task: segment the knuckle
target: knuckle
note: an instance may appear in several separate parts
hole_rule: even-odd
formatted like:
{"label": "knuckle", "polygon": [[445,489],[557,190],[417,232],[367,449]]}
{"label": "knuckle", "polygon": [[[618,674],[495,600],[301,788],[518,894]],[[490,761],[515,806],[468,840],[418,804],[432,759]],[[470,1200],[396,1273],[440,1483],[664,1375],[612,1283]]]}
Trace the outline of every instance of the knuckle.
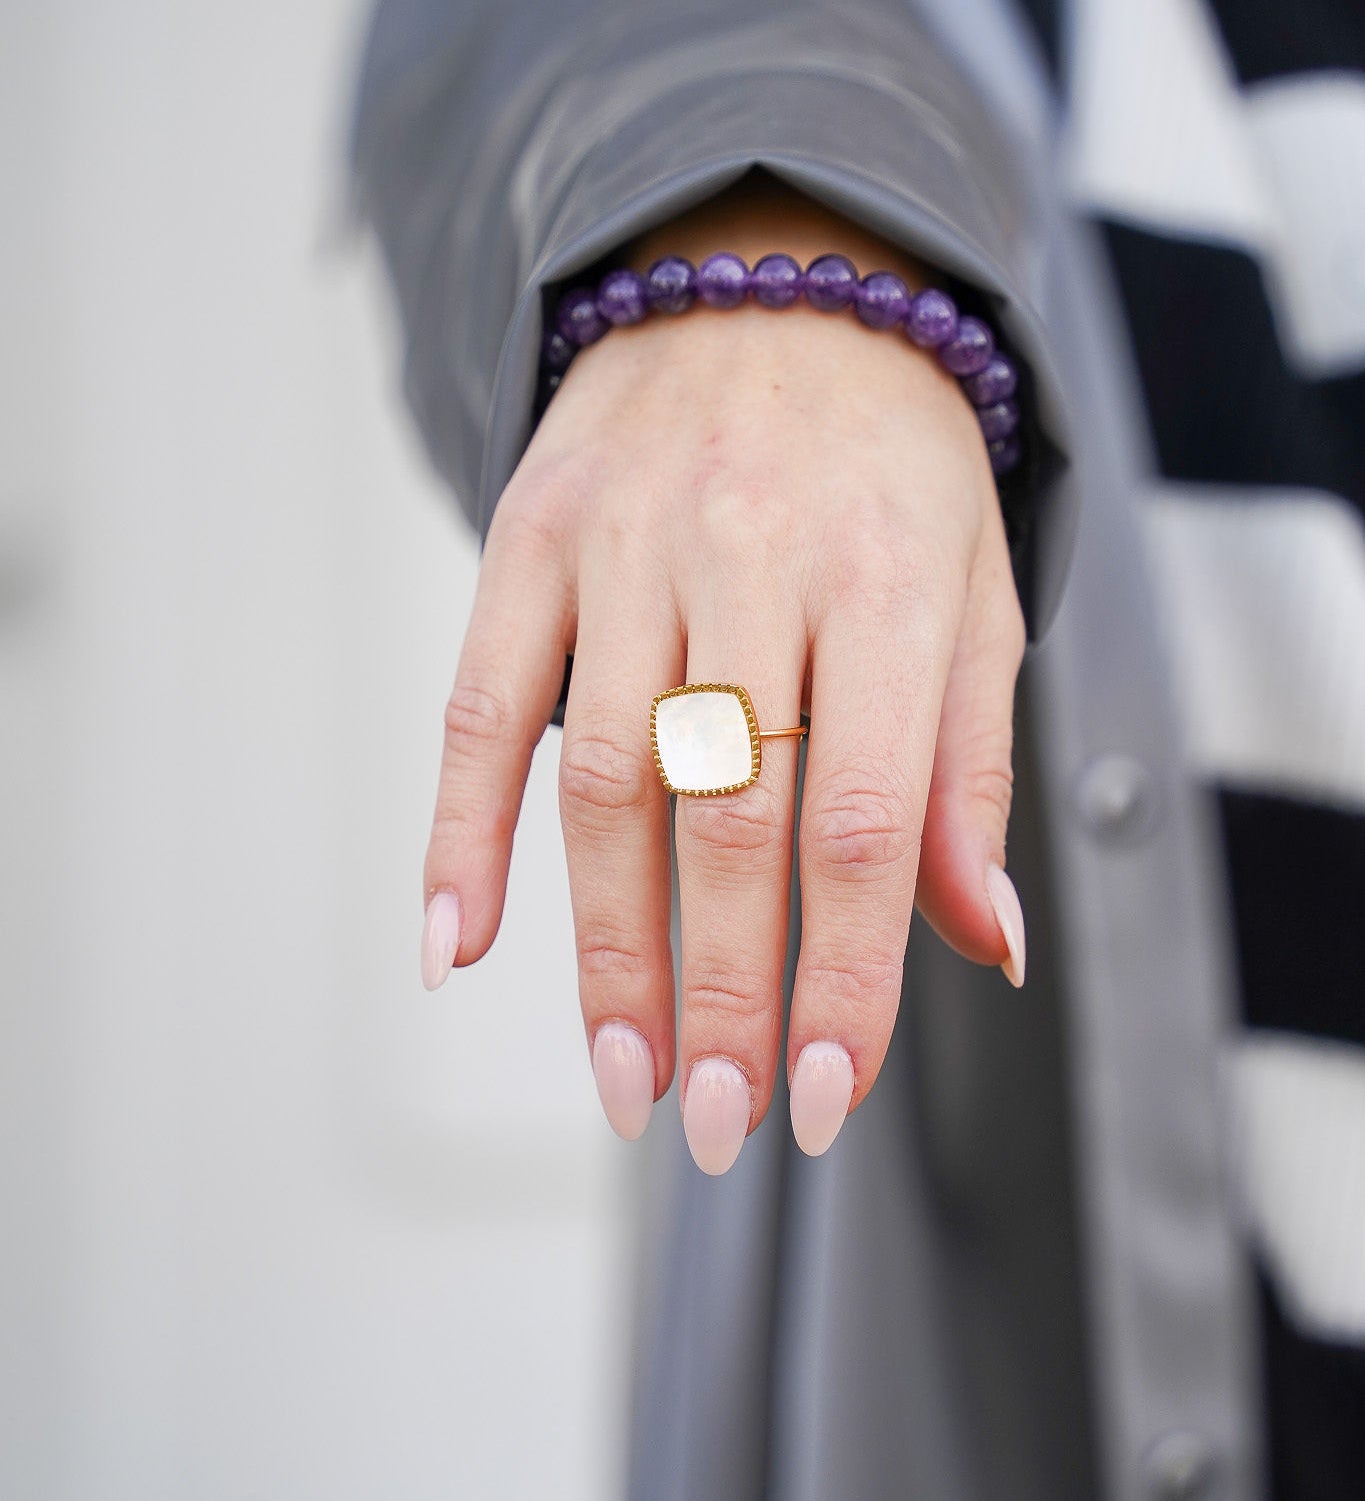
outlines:
{"label": "knuckle", "polygon": [[1008,663],[1016,677],[1026,652],[1028,642],[1027,625],[1011,563],[1002,538],[999,553],[988,558],[980,582],[974,577],[970,588],[986,590],[982,607],[983,621],[983,648],[991,657]]}
{"label": "knuckle", "polygon": [[566,735],[562,748],[559,777],[561,812],[573,822],[591,822],[595,814],[618,812],[641,807],[651,794],[649,770],[638,750],[629,746],[624,736],[604,728]]}
{"label": "knuckle", "polygon": [[905,516],[888,502],[874,496],[860,502],[854,520],[843,528],[833,557],[853,579],[887,588],[904,583],[939,566],[938,549],[926,528],[907,526]]}
{"label": "knuckle", "polygon": [[904,595],[908,583],[908,560],[904,558],[905,545],[880,526],[850,526],[829,555],[827,584],[837,597],[886,599]]}
{"label": "knuckle", "polygon": [[496,508],[485,545],[485,553],[492,547],[504,549],[507,554],[534,561],[555,560],[563,557],[569,541],[568,519],[560,509],[545,503],[533,504],[525,502],[510,506],[505,500]]}
{"label": "knuckle", "polygon": [[934,559],[926,538],[902,525],[894,526],[881,518],[876,524],[868,526],[863,534],[850,537],[845,545],[852,550],[848,565],[855,568],[866,587],[883,594],[903,593],[910,582],[931,571]]}
{"label": "knuckle", "polygon": [[573,467],[561,460],[543,460],[508,485],[494,510],[484,548],[500,546],[535,557],[553,560],[562,557],[568,548],[578,519],[584,488],[582,478]]}
{"label": "knuckle", "polygon": [[1011,811],[1014,780],[1012,770],[1008,764],[994,764],[968,773],[965,782],[965,789],[968,796],[973,802],[985,806],[998,821],[1002,827],[1007,825]]}
{"label": "knuckle", "polygon": [[854,879],[878,876],[915,858],[919,842],[916,832],[910,827],[904,800],[887,789],[857,781],[826,790],[803,815],[801,837],[801,859],[814,861],[836,875]]}
{"label": "knuckle", "polygon": [[684,833],[704,853],[722,865],[742,856],[747,867],[775,862],[786,853],[789,834],[789,817],[780,801],[760,780],[743,789],[742,796],[687,798],[684,807]]}
{"label": "knuckle", "polygon": [[472,815],[466,803],[449,799],[442,794],[438,798],[437,805],[434,813],[426,863],[428,878],[443,868],[451,852],[456,851],[475,838],[484,839],[497,832],[488,821],[481,821]]}
{"label": "knuckle", "polygon": [[694,523],[711,556],[742,556],[747,559],[764,556],[791,535],[791,508],[789,499],[779,494],[772,483],[759,476],[726,474],[725,479],[713,478],[707,482],[696,504]]}
{"label": "knuckle", "polygon": [[628,979],[644,979],[652,976],[657,966],[655,961],[618,931],[601,925],[588,925],[579,933],[576,943],[578,967],[582,975],[589,978],[604,977]]}
{"label": "knuckle", "polygon": [[444,729],[446,750],[458,754],[485,755],[490,747],[500,747],[515,738],[517,719],[510,702],[501,694],[471,683],[457,683],[446,702],[444,713]]}
{"label": "knuckle", "polygon": [[443,785],[439,790],[433,818],[426,862],[429,883],[451,868],[452,864],[468,858],[468,851],[476,847],[494,849],[507,847],[513,838],[518,811],[514,803],[486,798],[471,798],[458,795],[456,788]]}
{"label": "knuckle", "polygon": [[691,1010],[734,1023],[748,1024],[770,1021],[778,1001],[777,983],[756,975],[733,970],[723,971],[707,967],[689,972],[684,981],[684,1005]]}
{"label": "knuckle", "polygon": [[845,958],[811,962],[803,971],[802,982],[806,994],[818,996],[821,1003],[840,1011],[860,1013],[894,1004],[901,992],[904,974],[904,944],[895,954],[884,957],[863,953]]}
{"label": "knuckle", "polygon": [[638,504],[638,496],[632,492],[619,499],[608,498],[601,503],[585,532],[599,551],[614,560],[621,576],[638,575],[643,569],[651,567],[661,550],[661,537],[652,512]]}

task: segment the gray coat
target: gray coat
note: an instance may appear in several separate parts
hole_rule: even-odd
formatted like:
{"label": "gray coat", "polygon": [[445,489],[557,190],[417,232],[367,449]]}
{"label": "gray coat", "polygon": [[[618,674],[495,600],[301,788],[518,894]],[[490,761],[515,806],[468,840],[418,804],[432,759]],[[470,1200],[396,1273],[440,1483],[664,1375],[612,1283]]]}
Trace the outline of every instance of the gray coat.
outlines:
{"label": "gray coat", "polygon": [[[781,1097],[729,1176],[711,1181],[693,1170],[679,1132],[653,1132],[649,1239],[640,1305],[631,1496],[726,1501],[923,1496],[931,1501],[1117,1501],[1219,1494],[1251,1501],[1264,1491],[1250,1280],[1229,1207],[1220,1118],[1219,1049],[1230,1015],[1228,927],[1206,802],[1181,762],[1161,629],[1136,532],[1133,497],[1150,469],[1136,388],[1100,257],[1053,182],[1054,121],[1039,59],[1014,13],[993,0],[839,0],[812,6],[583,0],[387,0],[378,10],[363,69],[353,148],[363,207],[383,242],[406,328],[406,391],[431,453],[480,537],[528,439],[544,289],[759,165],[979,289],[1031,370],[1047,463],[1036,472],[1014,568],[1034,644],[1023,672],[1010,861],[1030,923],[1030,983],[1022,996],[913,927],[897,1038],[878,1086],[825,1159],[805,1160],[789,1140]],[[801,935],[794,881],[788,992]]]}

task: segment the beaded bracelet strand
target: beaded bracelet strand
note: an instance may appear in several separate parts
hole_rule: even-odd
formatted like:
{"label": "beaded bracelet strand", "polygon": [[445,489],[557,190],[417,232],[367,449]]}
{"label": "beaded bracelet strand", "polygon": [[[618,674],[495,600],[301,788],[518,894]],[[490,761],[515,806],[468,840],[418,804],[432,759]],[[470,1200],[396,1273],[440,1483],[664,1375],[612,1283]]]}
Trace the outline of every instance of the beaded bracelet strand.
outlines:
{"label": "beaded bracelet strand", "polygon": [[545,389],[552,394],[578,349],[597,341],[613,327],[639,323],[651,312],[678,315],[699,301],[716,309],[733,309],[749,298],[770,309],[788,308],[804,296],[811,308],[832,313],[852,306],[863,323],[876,330],[899,328],[916,346],[934,351],[944,368],[955,376],[976,411],[994,473],[1003,474],[1019,463],[1020,450],[1017,366],[999,350],[989,325],[970,315],[960,315],[954,300],[942,290],[931,287],[911,294],[903,280],[892,272],[876,271],[860,279],[853,263],[840,253],[828,253],[815,258],[804,272],[794,258],[781,252],[764,255],[751,270],[739,255],[721,250],[697,265],[672,254],[656,261],[645,275],[624,268],[607,271],[595,288],[584,285],[568,290],[559,298],[553,322],[543,337],[540,367]]}

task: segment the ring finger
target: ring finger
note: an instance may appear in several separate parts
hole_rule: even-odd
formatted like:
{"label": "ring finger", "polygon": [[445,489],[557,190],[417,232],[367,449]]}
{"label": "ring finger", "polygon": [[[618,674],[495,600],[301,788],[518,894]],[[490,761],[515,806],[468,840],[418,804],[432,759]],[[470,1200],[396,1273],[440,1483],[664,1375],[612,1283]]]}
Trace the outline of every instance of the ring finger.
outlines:
{"label": "ring finger", "polygon": [[[760,776],[741,790],[716,796],[677,796],[676,839],[682,934],[682,1013],[679,1046],[684,1128],[694,1161],[706,1173],[721,1174],[732,1165],[749,1131],[760,1121],[770,1102],[780,1045],[784,973],[788,936],[797,758],[795,736],[762,741]],[[689,612],[687,682],[740,684],[747,691],[760,731],[797,725],[807,643],[803,622],[784,596],[764,608],[721,587],[703,597]],[[736,651],[736,627],[742,622],[744,651]]]}

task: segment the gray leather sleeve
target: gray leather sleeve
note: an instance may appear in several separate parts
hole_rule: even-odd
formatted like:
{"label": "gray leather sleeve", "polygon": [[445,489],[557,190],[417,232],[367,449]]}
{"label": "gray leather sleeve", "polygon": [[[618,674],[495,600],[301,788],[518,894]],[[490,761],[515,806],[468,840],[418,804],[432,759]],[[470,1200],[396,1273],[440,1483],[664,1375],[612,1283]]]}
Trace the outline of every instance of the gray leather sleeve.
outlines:
{"label": "gray leather sleeve", "polygon": [[405,390],[430,452],[481,538],[532,430],[541,321],[552,288],[757,166],[921,256],[982,307],[1024,363],[1029,461],[1003,488],[1017,582],[1032,636],[1038,637],[1054,610],[1071,546],[1075,505],[1068,477],[1069,423],[1043,316],[1048,295],[1046,166],[905,0],[834,0],[822,5],[784,5],[771,0],[553,0],[384,0],[375,12],[362,66],[351,148],[358,205],[382,242],[406,333]]}

